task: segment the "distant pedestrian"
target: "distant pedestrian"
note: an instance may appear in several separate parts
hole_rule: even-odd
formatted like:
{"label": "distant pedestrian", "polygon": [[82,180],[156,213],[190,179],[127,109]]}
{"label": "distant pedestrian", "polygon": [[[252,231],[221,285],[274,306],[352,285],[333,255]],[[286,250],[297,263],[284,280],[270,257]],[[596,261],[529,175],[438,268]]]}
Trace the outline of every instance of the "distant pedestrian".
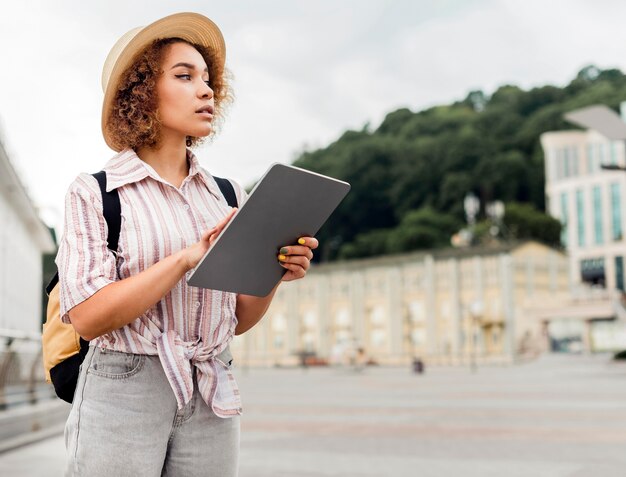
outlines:
{"label": "distant pedestrian", "polygon": [[423,374],[424,372],[424,363],[419,357],[415,357],[413,360],[412,365],[413,372],[417,374]]}
{"label": "distant pedestrian", "polygon": [[364,370],[367,364],[367,356],[363,347],[357,347],[356,352],[354,360],[354,370],[358,372],[360,372]]}
{"label": "distant pedestrian", "polygon": [[[64,230],[57,258],[59,272],[61,317],[65,323],[71,323],[80,335],[91,342],[81,370],[65,434],[69,460],[65,475],[88,476],[233,476],[237,475],[241,405],[239,391],[230,368],[231,360],[228,347],[234,335],[246,332],[264,316],[277,288],[264,298],[189,287],[184,278],[194,268],[234,214],[211,174],[202,168],[190,148],[215,132],[215,121],[221,117],[231,97],[225,66],[225,46],[221,32],[213,22],[200,14],[174,14],[123,35],[110,52],[102,72],[104,94],[102,129],[107,144],[118,153],[105,166],[107,188],[118,190],[121,206],[121,230],[116,253],[107,249],[107,229],[102,212],[102,196],[95,177],[80,173],[67,192]],[[304,236],[297,243],[282,248],[276,260],[287,270],[282,281],[304,278],[318,241]],[[239,206],[247,197],[241,186],[233,183]]]}

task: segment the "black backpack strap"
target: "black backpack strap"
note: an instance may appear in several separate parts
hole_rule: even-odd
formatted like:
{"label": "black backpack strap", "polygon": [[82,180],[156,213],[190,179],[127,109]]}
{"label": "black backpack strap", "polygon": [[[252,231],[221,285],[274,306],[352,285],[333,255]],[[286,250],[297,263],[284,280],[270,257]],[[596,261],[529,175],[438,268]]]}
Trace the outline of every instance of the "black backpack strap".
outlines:
{"label": "black backpack strap", "polygon": [[239,206],[238,204],[234,188],[231,182],[227,179],[213,176],[227,202],[229,206],[234,208]]}
{"label": "black backpack strap", "polygon": [[[108,236],[107,238],[108,248],[113,251],[117,251],[121,224],[121,207],[118,192],[116,188],[109,192],[106,191],[106,175],[105,171],[99,171],[98,173],[92,174],[98,182],[102,196],[103,208],[103,215],[108,227]],[[49,295],[58,282],[58,271],[46,287],[46,294]]]}
{"label": "black backpack strap", "polygon": [[92,174],[98,182],[102,196],[103,208],[103,215],[108,227],[108,235],[107,240],[109,249],[113,251],[117,251],[120,232],[121,222],[121,208],[119,196],[117,189],[114,189],[109,192],[106,191],[106,185],[107,183],[105,171],[99,171],[98,173]]}
{"label": "black backpack strap", "polygon": [[[114,189],[109,192],[106,191],[107,180],[105,171],[100,171],[97,173],[92,174],[98,182],[102,196],[103,208],[103,215],[108,227],[107,246],[110,250],[116,252],[118,247],[121,224],[121,207],[118,190]],[[86,355],[89,346],[89,342],[80,337],[80,348],[79,355],[71,356],[77,361],[70,366],[79,367]],[[78,369],[70,373],[73,379],[78,377]],[[72,392],[72,398],[76,383],[71,386]]]}

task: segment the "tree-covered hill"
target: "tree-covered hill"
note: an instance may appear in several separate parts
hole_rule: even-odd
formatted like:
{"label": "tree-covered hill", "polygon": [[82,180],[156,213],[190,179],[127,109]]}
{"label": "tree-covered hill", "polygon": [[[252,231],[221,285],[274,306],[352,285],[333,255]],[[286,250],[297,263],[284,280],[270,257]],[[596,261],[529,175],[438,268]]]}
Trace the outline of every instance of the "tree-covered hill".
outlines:
{"label": "tree-covered hill", "polygon": [[294,165],[351,182],[352,190],[317,235],[321,243],[317,258],[323,261],[401,252],[411,250],[450,246],[450,236],[465,225],[463,199],[471,191],[481,200],[481,218],[489,201],[500,200],[506,204],[505,224],[514,238],[532,237],[558,246],[560,225],[544,214],[544,177],[543,152],[538,139],[543,132],[574,128],[562,118],[565,112],[600,102],[618,111],[620,102],[626,99],[626,76],[616,69],[601,70],[591,66],[585,68],[564,88],[547,85],[526,91],[514,85],[501,86],[489,97],[480,91],[471,92],[464,100],[416,112],[402,109],[389,113],[376,130],[347,131],[336,141],[322,149],[303,152]]}

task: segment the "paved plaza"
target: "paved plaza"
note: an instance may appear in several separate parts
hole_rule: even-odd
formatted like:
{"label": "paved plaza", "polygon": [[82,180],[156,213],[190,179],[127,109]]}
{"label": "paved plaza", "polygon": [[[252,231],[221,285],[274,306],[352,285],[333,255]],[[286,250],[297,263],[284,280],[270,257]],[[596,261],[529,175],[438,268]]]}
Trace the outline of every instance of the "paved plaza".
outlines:
{"label": "paved plaza", "polygon": [[[242,423],[241,477],[395,476],[428,477],[547,477],[626,476],[626,363],[613,363],[605,356],[576,356],[552,355],[527,363],[506,367],[480,367],[474,375],[468,368],[431,368],[423,375],[412,375],[408,369],[371,367],[361,372],[335,368],[237,370],[237,374],[244,400],[244,415]],[[59,436],[0,455],[0,476],[60,476],[64,458],[63,439]]]}

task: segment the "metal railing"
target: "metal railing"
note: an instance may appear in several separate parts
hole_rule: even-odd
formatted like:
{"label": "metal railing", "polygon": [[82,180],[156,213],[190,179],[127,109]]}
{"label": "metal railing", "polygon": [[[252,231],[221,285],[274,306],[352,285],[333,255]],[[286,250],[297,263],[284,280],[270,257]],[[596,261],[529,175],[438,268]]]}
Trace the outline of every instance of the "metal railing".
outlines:
{"label": "metal railing", "polygon": [[45,375],[42,362],[41,335],[37,333],[31,333],[18,330],[0,329],[0,410],[24,404],[34,404],[40,400],[49,399],[54,395],[51,386],[45,382]]}

